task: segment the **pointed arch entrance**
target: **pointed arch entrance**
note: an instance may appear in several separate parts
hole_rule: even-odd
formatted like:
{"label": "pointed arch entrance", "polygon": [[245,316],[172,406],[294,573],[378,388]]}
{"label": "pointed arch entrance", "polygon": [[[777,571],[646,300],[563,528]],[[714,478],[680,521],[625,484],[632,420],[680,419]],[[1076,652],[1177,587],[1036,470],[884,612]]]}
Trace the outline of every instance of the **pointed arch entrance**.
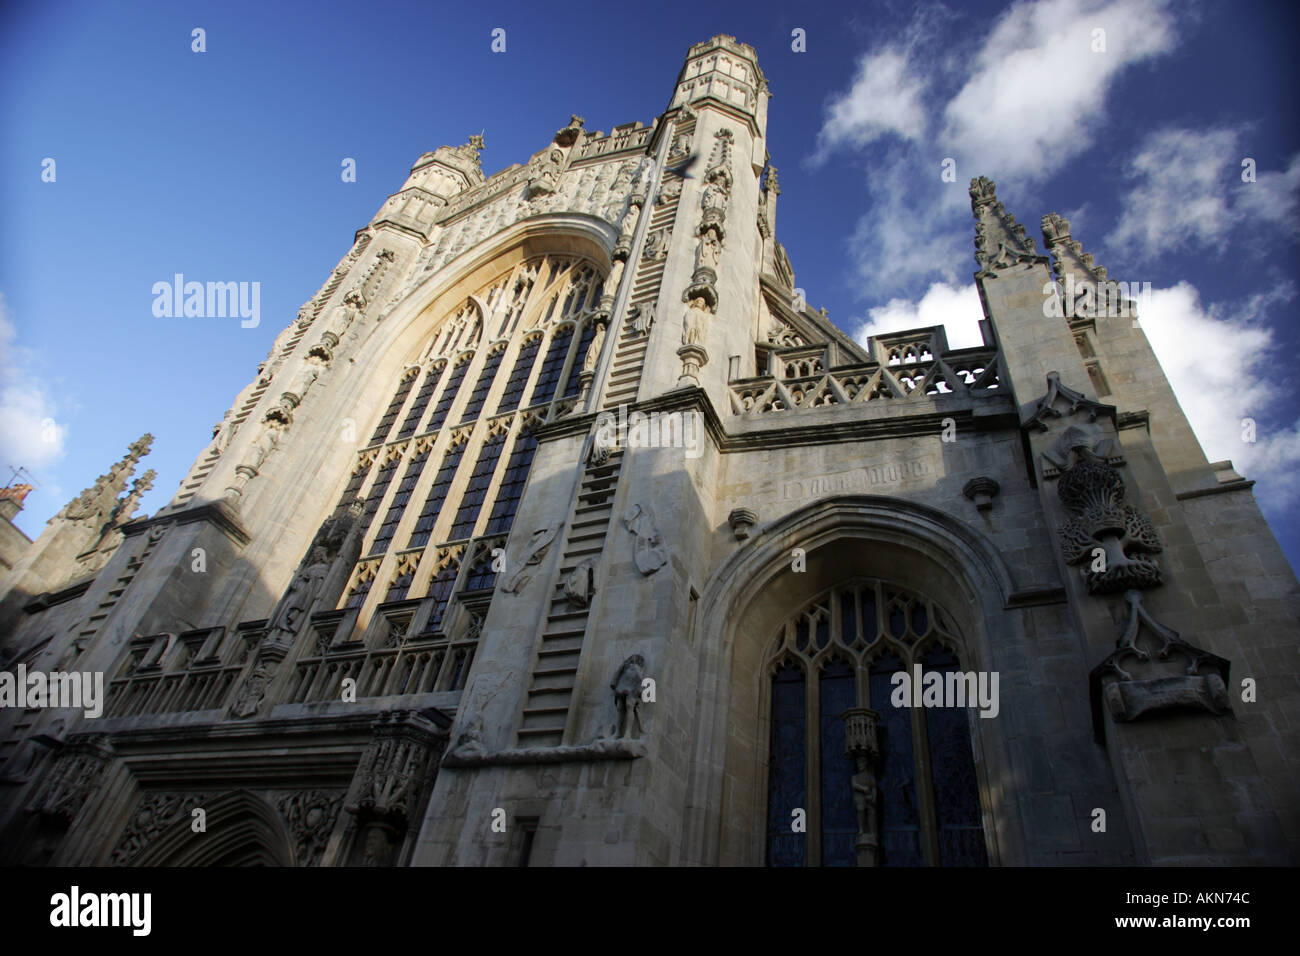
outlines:
{"label": "pointed arch entrance", "polygon": [[[829,588],[789,616],[775,630],[767,663],[769,723],[766,864],[774,866],[855,866],[987,865],[969,713],[966,709],[897,707],[899,678],[909,687],[914,667],[942,674],[962,672],[963,642],[954,621],[939,601],[886,580],[855,578]],[[802,810],[802,833],[794,827],[792,817]]]}
{"label": "pointed arch entrance", "polygon": [[[693,759],[682,855],[687,862],[754,865],[773,863],[854,865],[859,860],[853,782],[862,768],[845,753],[846,711],[872,708],[884,723],[882,759],[892,754],[892,771],[877,763],[878,784],[897,788],[886,796],[879,862],[920,865],[999,863],[1001,845],[1021,843],[1006,744],[996,722],[966,712],[881,714],[878,698],[896,671],[920,662],[925,670],[988,671],[993,657],[989,642],[1024,625],[1005,609],[1017,588],[1004,561],[988,539],[958,519],[930,507],[895,498],[862,495],[822,499],[778,520],[735,552],[710,578],[701,593],[694,638],[704,650],[698,699],[708,702]],[[778,820],[788,828],[795,808],[805,811],[799,853],[772,843]],[[956,796],[944,791],[952,777],[947,771],[935,780],[931,735],[942,749],[938,763],[974,780]],[[915,821],[902,813],[909,784]],[[841,748],[838,766],[820,758]],[[787,792],[791,781],[802,781],[802,794]],[[911,782],[903,769],[910,757]]]}
{"label": "pointed arch entrance", "polygon": [[169,826],[131,861],[131,865],[147,867],[247,867],[252,866],[285,867],[294,865],[293,853],[288,833],[277,811],[263,799],[247,790],[228,792],[214,799],[204,807],[206,832],[194,833],[189,812]]}

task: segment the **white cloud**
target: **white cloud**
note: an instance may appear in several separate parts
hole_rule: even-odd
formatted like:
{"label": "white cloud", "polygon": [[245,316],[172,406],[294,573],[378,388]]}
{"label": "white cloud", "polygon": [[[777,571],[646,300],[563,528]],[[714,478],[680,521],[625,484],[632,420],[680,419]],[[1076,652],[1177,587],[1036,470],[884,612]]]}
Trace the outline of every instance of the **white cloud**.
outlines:
{"label": "white cloud", "polygon": [[1237,131],[1229,129],[1196,130],[1171,128],[1148,135],[1137,155],[1128,164],[1128,176],[1136,183],[1121,203],[1121,220],[1109,240],[1122,249],[1143,249],[1147,254],[1180,247],[1215,244],[1233,225],[1226,192],[1231,173],[1227,169],[1236,153]]}
{"label": "white cloud", "polygon": [[926,120],[922,100],[925,84],[923,77],[909,69],[907,50],[897,47],[889,47],[862,56],[858,63],[858,71],[851,88],[828,104],[826,117],[818,137],[818,149],[813,162],[821,162],[835,148],[845,145],[862,147],[891,133],[910,140],[918,140],[924,135]]}
{"label": "white cloud", "polygon": [[932,283],[920,301],[897,298],[890,300],[886,305],[870,309],[867,320],[860,326],[856,339],[864,344],[869,336],[912,329],[941,325],[945,327],[949,348],[956,349],[982,346],[983,342],[978,322],[983,318],[983,311],[975,285],[956,286],[941,282]]}
{"label": "white cloud", "polygon": [[[1106,119],[1106,97],[1125,69],[1172,49],[1176,40],[1166,0],[1040,0],[1015,4],[1002,14],[972,51],[955,50],[935,27],[940,14],[923,12],[861,60],[853,85],[830,102],[812,162],[816,165],[841,146],[870,153],[872,174],[867,183],[870,210],[860,221],[851,242],[865,295],[916,293],[920,282],[956,283],[963,268],[971,268],[971,226],[966,182],[977,175],[1011,176],[1011,188],[1030,191],[1095,142]],[[942,180],[944,159],[955,160],[957,183]],[[1105,51],[1093,52],[1095,30],[1105,30]]]}
{"label": "white cloud", "polygon": [[1279,226],[1294,233],[1297,228],[1297,208],[1300,203],[1300,153],[1292,157],[1286,169],[1281,172],[1257,169],[1255,183],[1240,182],[1240,173],[1234,178],[1232,187],[1236,196],[1234,207],[1240,218],[1250,224],[1258,220]]}
{"label": "white cloud", "polygon": [[57,423],[57,405],[42,380],[31,370],[29,352],[16,344],[17,335],[2,294],[0,294],[0,466],[6,466],[0,480],[9,479],[8,466],[37,468],[57,461],[65,455],[66,426]]}
{"label": "white cloud", "polygon": [[[1297,486],[1292,477],[1300,465],[1300,420],[1277,424],[1274,414],[1288,405],[1285,386],[1272,372],[1272,357],[1278,353],[1273,334],[1261,321],[1273,304],[1294,299],[1296,290],[1289,285],[1254,297],[1234,308],[1218,304],[1202,307],[1198,290],[1185,281],[1171,288],[1154,290],[1141,312],[1140,323],[1209,461],[1231,459],[1239,472],[1259,481],[1260,497],[1278,506],[1296,497]],[[1248,417],[1257,421],[1256,442],[1244,442],[1242,421]]]}
{"label": "white cloud", "polygon": [[[943,142],[951,143],[956,153],[988,175],[1013,175],[1022,180],[1040,181],[1095,144],[1105,119],[1105,98],[1111,86],[1126,68],[1171,50],[1175,44],[1172,14],[1166,8],[1167,0],[1115,0],[1103,4],[1090,0],[1042,0],[1014,5],[997,22],[973,61],[969,80],[946,107]],[[1094,51],[1100,31],[1104,31],[1104,50]]]}
{"label": "white cloud", "polygon": [[1136,156],[1128,164],[1127,174],[1133,185],[1123,199],[1121,219],[1110,239],[1121,250],[1153,257],[1176,249],[1223,250],[1231,233],[1244,226],[1256,233],[1261,225],[1295,231],[1297,202],[1300,191],[1300,154],[1292,158],[1285,171],[1256,170],[1256,182],[1242,181],[1245,129],[1222,127],[1203,130],[1181,128],[1163,129],[1147,136]]}

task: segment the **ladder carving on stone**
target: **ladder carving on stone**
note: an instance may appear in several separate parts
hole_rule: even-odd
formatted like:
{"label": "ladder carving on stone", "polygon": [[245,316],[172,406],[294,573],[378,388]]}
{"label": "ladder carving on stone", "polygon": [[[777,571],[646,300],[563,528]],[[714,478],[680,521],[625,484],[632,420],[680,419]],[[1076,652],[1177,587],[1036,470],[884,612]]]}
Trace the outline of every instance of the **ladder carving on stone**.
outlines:
{"label": "ladder carving on stone", "polygon": [[138,572],[147,560],[162,535],[156,540],[150,535],[146,534],[146,545],[139,555],[128,559],[127,566],[108,591],[79,633],[77,639],[78,644],[83,648],[87,648],[104,620],[108,618]]}
{"label": "ladder carving on stone", "polygon": [[[603,408],[614,408],[624,403],[631,404],[636,401],[644,359],[649,339],[649,332],[636,332],[631,318],[624,318],[606,392]],[[666,261],[666,254],[650,259],[642,257],[639,261],[630,300],[631,306],[643,309],[653,304],[657,299]],[[670,228],[677,210],[678,197],[674,196],[670,201],[655,207],[647,232],[648,236],[656,235]]]}
{"label": "ladder carving on stone", "polygon": [[568,525],[559,575],[550,597],[547,620],[540,641],[518,735],[520,746],[559,746],[563,741],[588,619],[589,607],[572,604],[565,594],[565,580],[582,562],[599,557],[604,547],[611,520],[623,452],[618,450],[610,453],[603,463],[586,467],[572,518]]}
{"label": "ladder carving on stone", "polygon": [[[184,481],[181,488],[170,506],[171,510],[179,510],[185,507],[206,480],[221,457],[221,452],[209,445]],[[270,381],[256,385],[240,407],[238,412],[226,426],[228,435],[232,437],[253,412],[270,385]]]}

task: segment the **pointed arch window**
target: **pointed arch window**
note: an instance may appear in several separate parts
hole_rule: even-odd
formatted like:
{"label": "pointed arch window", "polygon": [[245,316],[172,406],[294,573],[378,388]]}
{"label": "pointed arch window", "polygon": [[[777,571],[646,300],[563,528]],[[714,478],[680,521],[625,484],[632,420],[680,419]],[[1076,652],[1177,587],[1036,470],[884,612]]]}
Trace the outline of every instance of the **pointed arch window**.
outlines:
{"label": "pointed arch window", "polygon": [[554,395],[573,336],[573,325],[565,325],[554,333],[539,372],[530,401],[531,406],[550,401]]}
{"label": "pointed arch window", "polygon": [[579,393],[581,388],[581,374],[587,353],[591,346],[596,332],[596,322],[589,320],[584,327],[577,347],[564,393],[564,397],[570,397]]}
{"label": "pointed arch window", "polygon": [[417,378],[416,369],[408,369],[404,373],[385,413],[378,424],[369,444],[374,445],[383,443],[386,439]]}
{"label": "pointed arch window", "polygon": [[470,476],[448,535],[448,540],[455,540],[471,536],[505,443],[505,433],[501,432],[487,438],[481,447],[478,459]]}
{"label": "pointed arch window", "polygon": [[513,368],[502,393],[497,409],[498,413],[514,410],[521,399],[542,341],[541,334],[536,334],[526,340],[521,346]]}
{"label": "pointed arch window", "polygon": [[440,362],[425,372],[423,381],[410,410],[409,410],[397,435],[398,440],[409,437],[414,434],[419,423],[432,398],[445,367],[446,362]]}
{"label": "pointed arch window", "polygon": [[378,530],[370,551],[372,555],[379,555],[386,552],[411,496],[429,456],[429,449],[425,448],[414,455],[408,464],[400,483],[383,521]]}
{"label": "pointed arch window", "polygon": [[506,350],[502,347],[494,350],[488,355],[475,387],[468,400],[461,419],[462,424],[472,421],[477,417],[482,408],[496,375]]}
{"label": "pointed arch window", "polygon": [[429,492],[408,544],[408,548],[424,547],[428,543],[441,508],[465,450],[466,444],[462,442],[447,449]]}
{"label": "pointed arch window", "polygon": [[362,535],[368,530],[375,515],[400,464],[401,456],[397,454],[384,463],[377,472],[375,480],[367,497],[360,523]]}
{"label": "pointed arch window", "polygon": [[525,428],[518,434],[499,487],[497,497],[485,529],[484,534],[505,533],[509,531],[525,486],[537,446],[537,442],[530,429]]}
{"label": "pointed arch window", "polygon": [[454,403],[468,370],[472,356],[466,356],[455,365],[443,389],[442,394],[426,428],[426,432],[438,431],[444,424],[451,407]]}
{"label": "pointed arch window", "polygon": [[[972,709],[952,707],[896,707],[893,703],[899,672],[911,679],[918,664],[926,674],[960,672],[961,637],[950,617],[934,600],[880,580],[857,580],[824,592],[779,627],[769,659],[769,702],[767,860],[770,866],[858,866],[988,865],[973,746]],[[795,830],[796,811],[803,811],[806,831]]]}

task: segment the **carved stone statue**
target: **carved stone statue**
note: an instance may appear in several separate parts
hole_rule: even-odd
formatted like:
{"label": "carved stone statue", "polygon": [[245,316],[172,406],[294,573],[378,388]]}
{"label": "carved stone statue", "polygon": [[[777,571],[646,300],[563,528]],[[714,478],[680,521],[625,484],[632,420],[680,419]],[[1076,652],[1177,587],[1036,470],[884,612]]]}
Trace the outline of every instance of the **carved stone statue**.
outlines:
{"label": "carved stone statue", "polygon": [[566,577],[564,583],[564,593],[569,604],[575,607],[588,607],[595,590],[594,570],[597,562],[597,557],[588,557],[578,564]]}
{"label": "carved stone statue", "polygon": [[610,686],[614,693],[617,719],[612,731],[613,737],[621,739],[630,736],[634,738],[641,736],[642,728],[638,711],[644,674],[645,661],[643,655],[635,654],[630,656],[623,662]]}
{"label": "carved stone statue", "polygon": [[707,317],[709,313],[705,299],[700,296],[692,299],[683,317],[683,324],[682,345],[697,345],[701,343],[705,335]]}
{"label": "carved stone statue", "polygon": [[242,718],[253,716],[258,712],[274,674],[274,668],[264,660],[259,660],[240,689],[231,710],[232,716]]}
{"label": "carved stone statue", "polygon": [[325,547],[313,547],[306,563],[298,571],[277,608],[268,630],[269,637],[277,642],[281,633],[285,635],[283,642],[290,643],[296,636],[307,616],[331,567],[332,559]]}
{"label": "carved stone statue", "polygon": [[300,632],[332,572],[337,580],[349,571],[359,555],[360,541],[360,519],[365,503],[357,497],[343,513],[323,523],[285,593],[269,618],[267,640],[272,643],[292,643]]}
{"label": "carved stone statue", "polygon": [[653,299],[633,306],[630,313],[632,331],[639,335],[648,334],[655,320],[655,303]]}
{"label": "carved stone statue", "polygon": [[513,572],[509,574],[502,587],[503,591],[515,594],[531,577],[533,570],[546,554],[558,531],[559,527],[538,529],[525,547],[525,558]]}
{"label": "carved stone statue", "polygon": [[697,252],[697,267],[704,267],[716,270],[720,255],[721,245],[713,230],[708,230],[700,240]]}
{"label": "carved stone statue", "polygon": [[605,322],[598,322],[592,340],[585,356],[582,368],[582,373],[593,374],[597,365],[606,332]]}
{"label": "carved stone statue", "polygon": [[667,549],[663,547],[652,510],[647,506],[636,504],[623,517],[623,525],[635,536],[634,547],[634,560],[639,571],[644,575],[652,574],[668,561]]}

